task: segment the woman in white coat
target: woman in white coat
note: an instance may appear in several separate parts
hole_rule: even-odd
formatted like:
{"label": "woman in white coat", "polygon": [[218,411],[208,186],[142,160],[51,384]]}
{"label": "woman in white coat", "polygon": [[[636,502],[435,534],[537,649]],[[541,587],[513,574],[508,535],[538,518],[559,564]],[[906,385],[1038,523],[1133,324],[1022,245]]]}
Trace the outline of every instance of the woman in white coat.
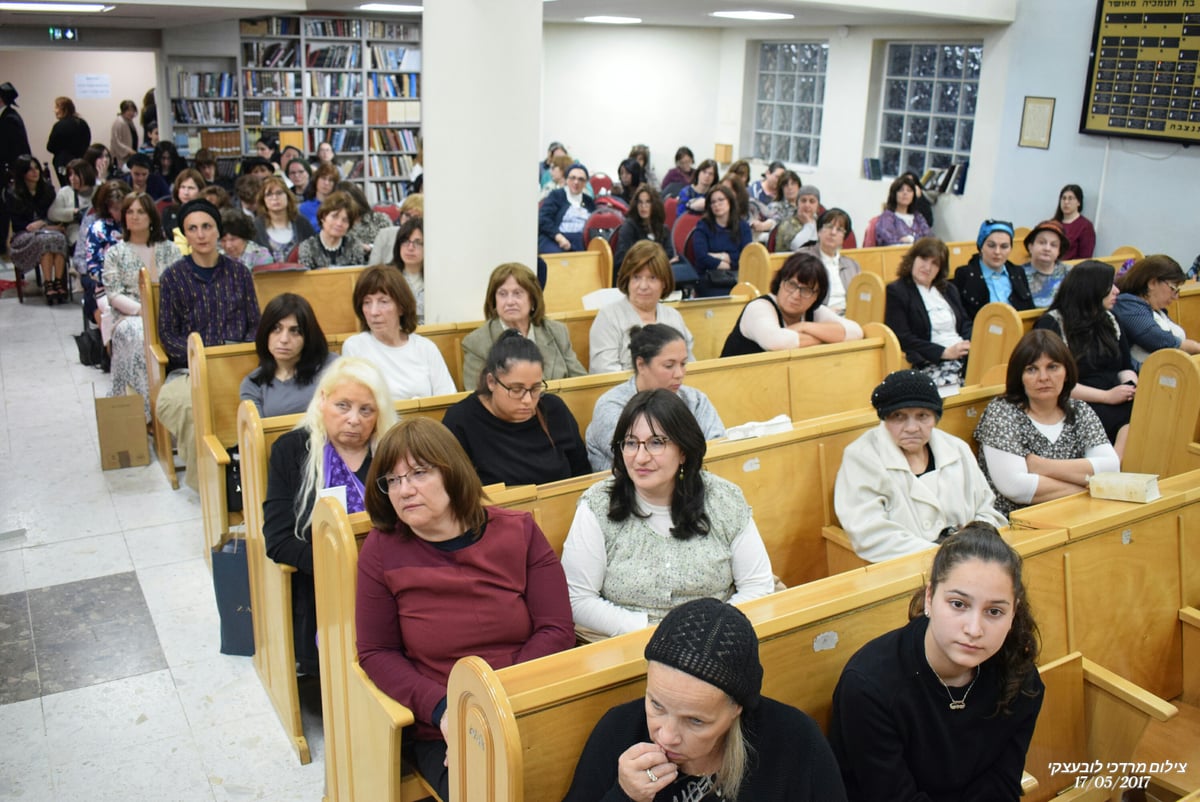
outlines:
{"label": "woman in white coat", "polygon": [[890,373],[872,393],[871,401],[881,420],[880,426],[867,432],[846,448],[835,484],[835,511],[858,556],[873,563],[935,547],[946,536],[971,521],[980,520],[999,527],[1008,523],[994,507],[995,497],[966,442],[934,428],[942,413],[942,400],[931,377],[912,369]]}

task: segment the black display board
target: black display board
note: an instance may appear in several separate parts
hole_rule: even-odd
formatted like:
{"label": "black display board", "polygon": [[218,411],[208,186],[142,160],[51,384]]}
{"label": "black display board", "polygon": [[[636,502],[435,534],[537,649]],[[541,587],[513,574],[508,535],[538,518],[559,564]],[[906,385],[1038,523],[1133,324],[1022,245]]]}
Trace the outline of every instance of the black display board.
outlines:
{"label": "black display board", "polygon": [[1082,133],[1200,144],[1200,0],[1099,0],[1097,10],[1080,129]]}

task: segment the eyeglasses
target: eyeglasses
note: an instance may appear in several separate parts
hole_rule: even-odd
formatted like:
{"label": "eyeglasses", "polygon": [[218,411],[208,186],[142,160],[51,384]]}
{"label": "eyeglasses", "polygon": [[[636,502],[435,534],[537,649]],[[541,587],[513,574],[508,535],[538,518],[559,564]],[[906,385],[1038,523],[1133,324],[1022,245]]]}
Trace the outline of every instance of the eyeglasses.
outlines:
{"label": "eyeglasses", "polygon": [[638,452],[640,448],[644,448],[647,454],[654,456],[662,455],[670,441],[669,437],[660,435],[651,437],[644,441],[629,437],[625,438],[621,443],[621,449],[624,455],[629,456],[635,456]]}
{"label": "eyeglasses", "polygon": [[393,489],[399,489],[406,479],[414,488],[423,485],[429,481],[436,472],[436,468],[419,466],[411,469],[407,474],[387,474],[377,478],[376,485],[381,492],[386,493]]}
{"label": "eyeglasses", "polygon": [[497,377],[493,376],[493,378],[499,386],[505,390],[510,399],[518,401],[522,399],[527,393],[531,399],[535,401],[547,391],[548,385],[545,380],[534,386],[530,387],[526,387],[518,385],[510,386],[505,384]]}
{"label": "eyeglasses", "polygon": [[423,247],[423,240],[417,239],[410,239],[402,242],[402,246]]}
{"label": "eyeglasses", "polygon": [[803,298],[811,298],[816,296],[817,290],[810,287],[802,285],[793,279],[782,282],[781,288],[793,294],[797,294]]}
{"label": "eyeglasses", "polygon": [[1176,296],[1180,294],[1182,284],[1169,284],[1170,289],[1172,294]]}
{"label": "eyeglasses", "polygon": [[834,234],[843,236],[847,233],[845,228],[840,225],[830,224],[825,225],[827,226],[823,226],[821,230],[825,231],[829,231]]}
{"label": "eyeglasses", "polygon": [[573,175],[567,176],[566,181],[573,181],[583,182],[587,180],[584,176]]}

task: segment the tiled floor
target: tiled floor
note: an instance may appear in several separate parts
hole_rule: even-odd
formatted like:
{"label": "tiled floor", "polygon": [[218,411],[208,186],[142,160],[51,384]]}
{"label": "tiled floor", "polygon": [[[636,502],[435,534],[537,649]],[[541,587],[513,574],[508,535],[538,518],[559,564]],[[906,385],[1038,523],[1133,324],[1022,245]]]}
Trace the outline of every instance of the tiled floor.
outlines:
{"label": "tiled floor", "polygon": [[93,396],[108,393],[108,375],[79,364],[72,336],[82,328],[78,306],[46,307],[40,295],[21,304],[13,296],[0,301],[0,574],[0,800],[62,801],[144,800],[148,802],[265,800],[318,802],[323,790],[322,744],[318,719],[305,720],[314,762],[300,767],[248,659],[221,655],[211,577],[203,559],[199,499],[187,488],[171,491],[157,465],[108,472],[100,471]]}

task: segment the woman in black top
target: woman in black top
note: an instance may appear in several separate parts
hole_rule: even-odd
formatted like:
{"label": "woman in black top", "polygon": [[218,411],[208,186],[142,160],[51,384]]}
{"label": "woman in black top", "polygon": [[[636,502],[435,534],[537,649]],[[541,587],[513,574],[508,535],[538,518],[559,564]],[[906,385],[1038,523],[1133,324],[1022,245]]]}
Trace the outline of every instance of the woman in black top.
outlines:
{"label": "woman in black top", "polygon": [[45,284],[45,297],[48,304],[66,300],[65,267],[67,244],[63,226],[50,222],[48,213],[56,195],[42,174],[39,164],[32,156],[26,154],[18,157],[12,167],[12,185],[4,191],[4,201],[9,213],[12,227],[11,254],[18,281],[22,280],[22,273],[33,271],[40,266]]}
{"label": "woman in black top", "polygon": [[473,463],[483,484],[540,484],[589,473],[591,469],[577,423],[563,401],[556,396],[545,394],[546,384],[543,379],[543,357],[537,344],[513,330],[508,330],[498,339],[490,350],[475,393],[452,406],[444,413],[443,424],[454,434]]}
{"label": "woman in black top", "polygon": [[614,287],[616,274],[619,270],[625,256],[633,245],[645,239],[649,239],[661,245],[672,263],[679,261],[674,249],[670,232],[665,225],[665,208],[659,194],[647,184],[642,184],[631,195],[629,212],[619,230],[613,263],[614,269]]}

